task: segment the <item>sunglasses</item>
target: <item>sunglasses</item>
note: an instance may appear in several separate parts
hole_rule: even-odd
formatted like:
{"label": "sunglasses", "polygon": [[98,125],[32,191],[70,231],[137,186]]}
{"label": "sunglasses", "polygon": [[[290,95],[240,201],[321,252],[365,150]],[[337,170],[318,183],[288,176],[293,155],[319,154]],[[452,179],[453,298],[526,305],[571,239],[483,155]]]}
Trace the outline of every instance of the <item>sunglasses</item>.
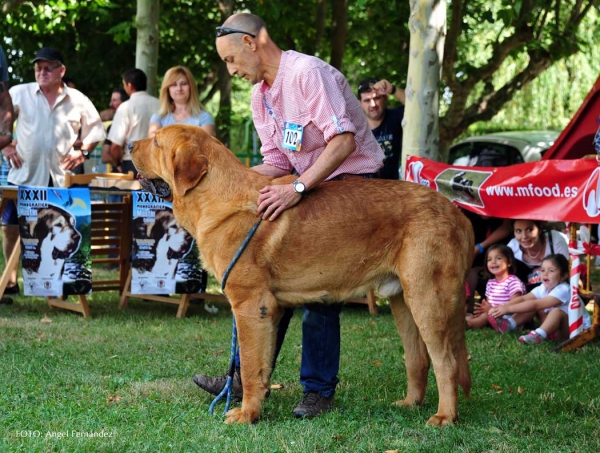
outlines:
{"label": "sunglasses", "polygon": [[40,67],[36,67],[34,68],[35,72],[40,73],[50,73],[57,69],[58,67],[59,69],[62,65],[58,64],[60,65],[50,66]]}
{"label": "sunglasses", "polygon": [[224,27],[216,27],[216,36],[217,38],[223,36],[225,36],[231,34],[239,33],[251,36],[252,38],[256,38],[256,35],[242,30],[232,28]]}
{"label": "sunglasses", "polygon": [[366,82],[362,83],[358,86],[358,92],[360,93],[370,91],[372,91],[372,85],[378,82],[378,80],[376,79],[371,79]]}

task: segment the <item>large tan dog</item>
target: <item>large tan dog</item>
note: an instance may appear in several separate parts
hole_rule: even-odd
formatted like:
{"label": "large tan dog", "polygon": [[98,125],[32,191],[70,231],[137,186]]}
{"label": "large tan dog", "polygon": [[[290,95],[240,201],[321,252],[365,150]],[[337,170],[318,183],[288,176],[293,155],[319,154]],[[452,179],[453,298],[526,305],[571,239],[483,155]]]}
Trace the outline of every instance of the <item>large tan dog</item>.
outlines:
{"label": "large tan dog", "polygon": [[[395,403],[400,406],[413,406],[423,403],[431,357],[439,391],[438,412],[427,421],[432,425],[452,424],[457,418],[457,388],[460,383],[467,397],[471,386],[464,332],[465,279],[471,264],[474,242],[471,224],[446,198],[431,189],[409,182],[359,179],[324,183],[310,192],[306,198],[272,222],[264,220],[229,275],[225,290],[237,322],[242,365],[243,399],[241,407],[228,411],[226,423],[252,423],[258,419],[262,402],[268,390],[277,326],[284,307],[316,301],[331,302],[362,296],[372,287],[389,299],[396,324],[404,345],[408,384],[406,398]],[[131,156],[145,188],[167,199],[172,198],[174,214],[178,222],[196,238],[204,266],[220,280],[257,218],[257,201],[260,189],[269,184],[291,183],[293,176],[271,180],[242,165],[231,151],[197,127],[177,125],[162,128],[154,138],[136,142]]]}

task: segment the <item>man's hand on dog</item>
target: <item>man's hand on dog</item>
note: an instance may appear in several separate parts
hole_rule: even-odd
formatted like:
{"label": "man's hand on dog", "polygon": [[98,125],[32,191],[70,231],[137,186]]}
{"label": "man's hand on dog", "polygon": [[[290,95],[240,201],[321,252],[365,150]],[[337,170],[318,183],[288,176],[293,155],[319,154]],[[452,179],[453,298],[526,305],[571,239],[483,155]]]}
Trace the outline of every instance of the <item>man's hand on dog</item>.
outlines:
{"label": "man's hand on dog", "polygon": [[297,204],[301,199],[302,195],[295,192],[292,184],[286,184],[280,185],[267,186],[260,190],[260,194],[258,200],[258,205],[257,214],[262,216],[263,220],[273,221],[285,210],[290,208]]}

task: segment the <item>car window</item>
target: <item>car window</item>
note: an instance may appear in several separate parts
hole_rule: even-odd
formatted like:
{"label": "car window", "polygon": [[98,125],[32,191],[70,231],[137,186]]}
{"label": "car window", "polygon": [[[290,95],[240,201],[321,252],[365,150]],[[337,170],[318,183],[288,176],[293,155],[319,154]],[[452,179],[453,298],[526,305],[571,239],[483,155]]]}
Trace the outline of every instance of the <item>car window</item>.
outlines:
{"label": "car window", "polygon": [[[470,157],[469,161],[474,165],[479,166],[503,166],[516,164],[524,162],[524,158],[518,149],[512,146],[503,144],[488,142],[469,142],[456,145],[450,149],[449,158],[449,162],[454,163],[457,159]],[[461,161],[466,161],[466,159],[461,159]]]}
{"label": "car window", "polygon": [[465,143],[461,143],[454,146],[450,148],[449,155],[449,163],[455,163],[456,160],[460,158],[465,158],[470,157],[473,151],[474,143],[472,142]]}

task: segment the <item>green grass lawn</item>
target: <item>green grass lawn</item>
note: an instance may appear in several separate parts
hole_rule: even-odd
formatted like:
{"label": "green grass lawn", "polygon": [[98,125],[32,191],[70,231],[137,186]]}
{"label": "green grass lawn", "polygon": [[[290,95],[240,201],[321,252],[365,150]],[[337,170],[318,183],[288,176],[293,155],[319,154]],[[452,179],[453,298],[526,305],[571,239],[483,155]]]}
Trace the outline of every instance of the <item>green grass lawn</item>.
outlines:
{"label": "green grass lawn", "polygon": [[[335,411],[313,420],[295,420],[290,413],[302,394],[298,380],[301,342],[299,312],[293,320],[271,383],[284,385],[266,400],[260,422],[252,426],[230,426],[223,424],[222,405],[214,417],[207,413],[212,398],[195,386],[191,379],[196,372],[223,374],[229,359],[231,313],[223,304],[216,315],[207,314],[202,305],[192,304],[185,319],[175,319],[176,306],[132,299],[124,312],[118,309],[118,293],[95,293],[89,298],[93,318],[58,309],[50,309],[42,298],[17,297],[13,306],[0,305],[0,374],[3,384],[0,393],[0,451],[13,452],[189,452],[383,452],[387,450],[402,452],[597,452],[600,444],[600,340],[571,353],[549,353],[552,343],[535,346],[522,346],[514,335],[501,336],[490,329],[467,332],[473,382],[471,398],[459,397],[460,422],[454,427],[434,428],[424,425],[437,408],[437,390],[432,372],[424,406],[414,410],[392,406],[393,402],[403,397],[406,383],[402,347],[387,306],[382,306],[378,317],[369,316],[366,307],[347,307],[342,314],[342,359]],[[88,433],[106,437],[86,437]]]}

